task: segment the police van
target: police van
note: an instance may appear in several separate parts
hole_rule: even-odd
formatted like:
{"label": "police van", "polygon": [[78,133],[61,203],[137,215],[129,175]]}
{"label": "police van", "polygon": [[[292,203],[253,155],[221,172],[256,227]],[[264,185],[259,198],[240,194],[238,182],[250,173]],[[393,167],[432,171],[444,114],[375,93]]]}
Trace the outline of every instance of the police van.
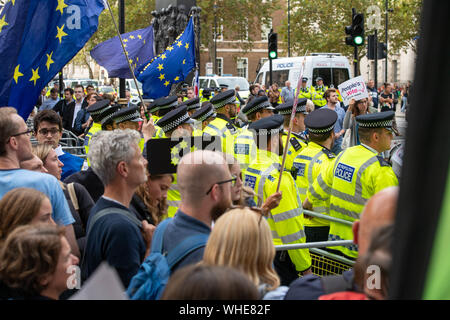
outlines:
{"label": "police van", "polygon": [[[332,87],[337,88],[339,84],[343,83],[352,77],[350,65],[348,59],[339,53],[314,53],[306,57],[303,77],[308,78],[307,86],[316,85],[315,80],[318,77],[322,77],[325,86]],[[277,83],[280,88],[285,86],[285,82],[289,80],[292,88],[296,88],[299,78],[303,61],[305,57],[288,57],[276,59],[272,61],[272,83]],[[264,84],[268,88],[270,83],[269,64],[268,60],[258,72],[255,83]]]}

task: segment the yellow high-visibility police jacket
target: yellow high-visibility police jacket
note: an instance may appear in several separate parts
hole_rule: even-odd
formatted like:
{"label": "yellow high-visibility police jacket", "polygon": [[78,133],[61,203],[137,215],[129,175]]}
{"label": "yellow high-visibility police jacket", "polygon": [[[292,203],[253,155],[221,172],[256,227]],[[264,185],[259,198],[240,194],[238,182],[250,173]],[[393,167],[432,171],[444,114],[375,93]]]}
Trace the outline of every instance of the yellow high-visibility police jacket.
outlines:
{"label": "yellow high-visibility police jacket", "polygon": [[204,129],[203,132],[212,136],[217,136],[221,137],[222,152],[227,153],[233,155],[234,153],[234,141],[239,132],[238,128],[232,124],[231,120],[222,114],[218,113],[215,119],[208,124]]}
{"label": "yellow high-visibility police jacket", "polygon": [[[367,200],[382,189],[392,186],[397,186],[398,182],[397,178],[389,163],[382,158],[374,149],[363,145],[359,145],[349,148],[339,154],[334,161],[321,172],[311,187],[308,189],[307,196],[312,202],[320,200],[330,202],[329,212],[330,216],[346,220],[352,222],[359,219]],[[329,240],[352,240],[353,236],[352,227],[335,222],[330,222]],[[334,249],[340,251],[345,255],[355,259],[358,255],[356,244],[350,247],[331,247]]]}
{"label": "yellow high-visibility police jacket", "polygon": [[[294,160],[293,166],[293,170],[295,170],[294,176],[298,189],[302,203],[304,202],[307,196],[307,190],[317,178],[322,169],[332,163],[336,156],[328,149],[314,142],[309,141],[307,148],[306,146]],[[323,219],[314,217],[311,219],[305,219],[304,226],[313,227],[330,226],[330,221]],[[312,203],[315,212],[325,214],[329,214],[329,201],[325,202],[321,200],[317,200]]]}
{"label": "yellow high-visibility police jacket", "polygon": [[[305,233],[303,227],[303,210],[300,202],[300,198],[294,180],[289,172],[283,171],[280,189],[282,193],[282,198],[279,206],[271,211],[267,220],[271,229],[274,245],[305,243],[306,239]],[[258,149],[256,158],[244,172],[244,184],[254,190],[257,196],[254,201],[260,206],[271,195],[276,192],[278,181],[280,175],[281,163],[279,156],[271,152]],[[308,249],[298,249],[287,251],[298,272],[306,270],[311,266],[311,257]]]}
{"label": "yellow high-visibility police jacket", "polygon": [[246,169],[250,164],[256,157],[257,147],[255,142],[251,131],[245,128],[244,127],[236,137],[234,142],[233,155],[239,162],[242,170]]}
{"label": "yellow high-visibility police jacket", "polygon": [[[307,146],[307,142],[304,136],[301,136],[303,135],[292,132],[291,131],[290,141],[286,157],[285,166],[285,170],[290,171],[292,170],[293,166],[294,160],[303,149]],[[287,136],[288,132],[284,130],[282,133],[283,148],[287,147],[286,146],[286,144]],[[282,155],[281,158],[282,160]]]}

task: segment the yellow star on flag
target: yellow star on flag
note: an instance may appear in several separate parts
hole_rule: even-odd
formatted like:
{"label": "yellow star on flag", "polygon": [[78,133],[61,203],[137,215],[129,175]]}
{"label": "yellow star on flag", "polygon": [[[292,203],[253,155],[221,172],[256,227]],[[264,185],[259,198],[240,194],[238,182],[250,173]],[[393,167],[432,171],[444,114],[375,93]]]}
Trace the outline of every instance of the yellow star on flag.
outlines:
{"label": "yellow star on flag", "polygon": [[129,63],[132,64],[133,64],[133,60],[131,59],[129,59]]}
{"label": "yellow star on flag", "polygon": [[32,69],[32,74],[33,74],[29,81],[33,81],[34,83],[34,87],[36,84],[36,82],[40,77],[38,73],[39,69],[39,66],[36,70]]}
{"label": "yellow star on flag", "polygon": [[3,27],[9,25],[5,20],[6,16],[5,14],[0,20],[0,34],[2,31]]}
{"label": "yellow star on flag", "polygon": [[184,139],[182,142],[180,142],[179,146],[183,149],[188,147],[187,143]]}
{"label": "yellow star on flag", "polygon": [[126,39],[123,39],[123,42],[126,43],[128,42],[128,39],[124,38]]}
{"label": "yellow star on flag", "polygon": [[182,64],[184,65],[186,62],[186,60],[184,58]]}
{"label": "yellow star on flag", "polygon": [[59,11],[58,10],[61,12],[61,16],[63,13],[63,9],[69,6],[65,4],[64,1],[65,0],[58,0],[58,5],[55,11]]}
{"label": "yellow star on flag", "polygon": [[181,47],[182,45],[182,41],[178,41],[177,43],[178,47]]}
{"label": "yellow star on flag", "polygon": [[164,70],[163,64],[158,64],[157,70],[158,69],[160,72],[163,68]]}
{"label": "yellow star on flag", "polygon": [[11,0],[11,1],[14,7],[15,3],[15,0]]}
{"label": "yellow star on flag", "polygon": [[14,79],[17,85],[18,81],[18,78],[24,75],[19,71],[20,65],[20,64],[16,66],[14,73]]}
{"label": "yellow star on flag", "polygon": [[47,60],[46,65],[49,72],[50,66],[50,65],[54,63],[53,59],[52,61],[52,56],[53,52],[49,53],[51,54],[46,54],[47,56]]}
{"label": "yellow star on flag", "polygon": [[167,80],[164,84],[164,86],[166,86],[167,87],[170,83],[171,82]]}
{"label": "yellow star on flag", "polygon": [[61,43],[62,39],[62,37],[69,35],[63,31],[65,25],[63,24],[61,28],[60,29],[57,25],[57,28],[58,32],[56,38],[58,38],[60,43]]}
{"label": "yellow star on flag", "polygon": [[189,47],[189,43],[186,43],[185,47],[188,51]]}
{"label": "yellow star on flag", "polygon": [[139,33],[139,35],[137,35],[138,39],[142,39],[142,37]]}
{"label": "yellow star on flag", "polygon": [[134,35],[130,35],[129,39],[130,38],[131,39],[135,39],[135,36]]}
{"label": "yellow star on flag", "polygon": [[179,80],[179,76],[177,76],[174,80],[174,81],[178,81]]}
{"label": "yellow star on flag", "polygon": [[163,55],[162,53],[161,58],[163,61],[166,57],[166,55],[164,54]]}
{"label": "yellow star on flag", "polygon": [[176,146],[171,149],[171,154],[175,156],[176,155],[179,153],[179,150]]}
{"label": "yellow star on flag", "polygon": [[170,46],[166,49],[171,52],[173,49],[173,48],[174,47]]}
{"label": "yellow star on flag", "polygon": [[178,157],[172,157],[171,162],[172,164],[176,166],[177,164],[178,166],[179,161],[180,161]]}
{"label": "yellow star on flag", "polygon": [[144,46],[146,44],[146,40],[144,38],[143,42]]}
{"label": "yellow star on flag", "polygon": [[159,78],[161,81],[165,79],[165,75],[164,74],[160,74]]}

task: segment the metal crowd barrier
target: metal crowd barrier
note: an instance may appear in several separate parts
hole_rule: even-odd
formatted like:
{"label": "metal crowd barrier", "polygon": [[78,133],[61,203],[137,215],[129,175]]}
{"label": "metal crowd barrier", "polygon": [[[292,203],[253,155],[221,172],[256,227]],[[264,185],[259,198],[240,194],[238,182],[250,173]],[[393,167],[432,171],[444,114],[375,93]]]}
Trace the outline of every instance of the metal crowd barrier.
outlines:
{"label": "metal crowd barrier", "polygon": [[[278,251],[284,250],[305,249],[309,249],[312,261],[311,272],[316,275],[322,276],[342,274],[343,272],[352,268],[355,262],[342,256],[341,256],[318,248],[322,248],[340,246],[347,246],[354,245],[353,240],[340,240],[336,241],[310,242],[305,243],[280,245],[274,247]],[[351,227],[353,222],[337,218],[307,210],[303,210],[304,214],[311,216],[328,220],[336,223],[340,223]]]}

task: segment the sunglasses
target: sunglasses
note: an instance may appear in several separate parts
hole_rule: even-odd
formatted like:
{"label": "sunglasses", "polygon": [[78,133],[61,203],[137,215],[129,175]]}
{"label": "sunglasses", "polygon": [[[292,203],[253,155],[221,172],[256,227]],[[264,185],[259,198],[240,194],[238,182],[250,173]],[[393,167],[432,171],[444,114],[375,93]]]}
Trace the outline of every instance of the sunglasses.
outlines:
{"label": "sunglasses", "polygon": [[224,184],[230,182],[232,182],[232,186],[236,186],[235,185],[237,178],[236,176],[232,176],[232,178],[227,180],[216,182],[218,183],[213,184],[206,193],[206,195],[210,195],[209,194],[212,190],[215,185],[219,185]]}

